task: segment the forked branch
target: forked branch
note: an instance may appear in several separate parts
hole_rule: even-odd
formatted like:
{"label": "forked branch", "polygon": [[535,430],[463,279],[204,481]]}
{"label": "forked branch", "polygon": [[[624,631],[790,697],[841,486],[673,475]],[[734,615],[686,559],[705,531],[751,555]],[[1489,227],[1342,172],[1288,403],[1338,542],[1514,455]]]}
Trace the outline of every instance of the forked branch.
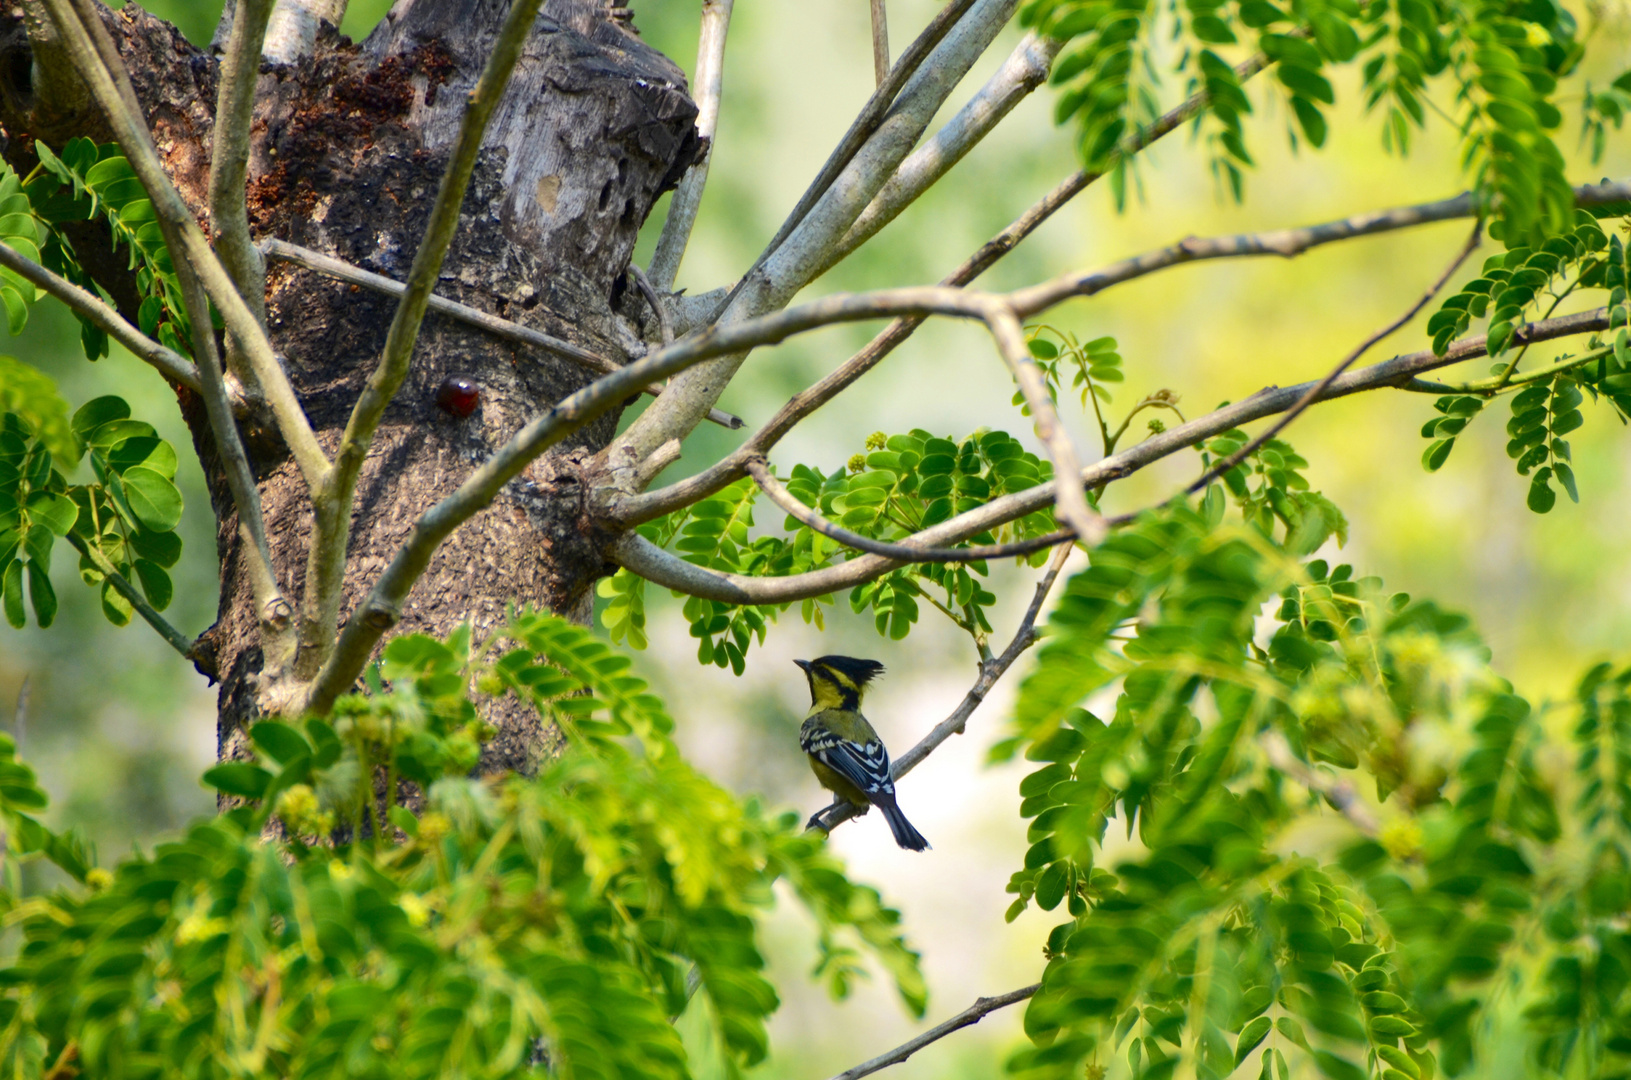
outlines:
{"label": "forked branch", "polygon": [[[733,604],[776,604],[820,596],[870,581],[906,563],[882,556],[865,555],[834,566],[787,577],[755,577],[721,573],[688,563],[630,530],[609,546],[607,554],[622,566],[656,584],[696,596]],[[1239,426],[1290,409],[1317,381],[1281,388],[1267,388],[1243,400],[1172,428],[1084,468],[1079,477],[1083,487],[1093,488],[1127,476],[1160,459]],[[1487,338],[1481,335],[1455,344],[1442,356],[1427,349],[1342,374],[1320,396],[1320,401],[1386,387],[1403,387],[1419,374],[1487,354]],[[1053,504],[1055,480],[1005,496],[912,535],[903,542],[932,548],[952,545]],[[1520,344],[1566,337],[1608,329],[1607,308],[1528,324],[1514,331],[1513,341]]]}
{"label": "forked branch", "polygon": [[[624,496],[611,506],[610,513],[620,524],[631,525],[642,523],[709,496],[745,475],[745,463],[750,457],[766,453],[801,420],[816,411],[886,358],[926,320],[920,316],[907,316],[891,322],[869,344],[821,381],[792,399],[739,449],[703,472],[654,492]],[[1067,178],[941,281],[941,285],[957,287],[969,284],[1007,254],[1072,199],[1100,178],[1103,173],[1080,171]],[[1172,131],[1206,107],[1207,94],[1196,94],[1132,138],[1122,154],[1135,154]],[[1234,69],[1242,82],[1252,78],[1271,62],[1260,53]]]}

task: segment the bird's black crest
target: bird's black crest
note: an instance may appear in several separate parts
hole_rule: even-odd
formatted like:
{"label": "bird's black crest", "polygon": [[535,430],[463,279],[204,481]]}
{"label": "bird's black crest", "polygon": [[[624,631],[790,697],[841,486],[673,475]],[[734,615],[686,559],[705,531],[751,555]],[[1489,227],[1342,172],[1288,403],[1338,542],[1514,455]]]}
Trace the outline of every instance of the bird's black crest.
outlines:
{"label": "bird's black crest", "polygon": [[882,674],[885,669],[883,664],[877,661],[836,655],[830,655],[817,658],[809,662],[814,666],[823,666],[843,674],[855,683],[857,687],[863,687],[871,680]]}

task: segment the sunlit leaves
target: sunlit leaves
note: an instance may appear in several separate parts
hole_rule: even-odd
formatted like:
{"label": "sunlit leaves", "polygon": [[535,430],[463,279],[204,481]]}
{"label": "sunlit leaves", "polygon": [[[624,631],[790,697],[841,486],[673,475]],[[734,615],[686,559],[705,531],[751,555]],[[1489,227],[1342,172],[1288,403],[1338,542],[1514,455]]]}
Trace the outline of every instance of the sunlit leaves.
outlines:
{"label": "sunlit leaves", "polygon": [[[223,762],[205,775],[218,792],[253,801],[96,876],[96,886],[11,909],[26,946],[0,980],[0,1054],[55,1057],[69,1046],[86,1072],[105,1076],[504,1077],[533,1075],[680,1080],[692,1074],[674,1017],[698,1018],[722,1050],[728,1075],[765,1058],[766,1020],[780,1003],[759,946],[759,918],[781,880],[816,924],[824,980],[842,997],[873,958],[892,976],[907,1007],[921,1016],[926,997],[917,955],[902,938],[899,915],[874,890],[856,883],[792,814],[773,817],[723,790],[686,764],[665,736],[672,721],[620,653],[558,617],[522,611],[487,642],[473,642],[466,626],[444,641],[411,634],[390,642],[366,693],[344,697],[331,717],[259,721],[247,731],[255,759]],[[530,778],[469,778],[479,744],[494,733],[477,718],[471,689],[482,699],[514,693],[558,723],[567,743]],[[18,812],[44,807],[44,795],[0,735],[0,805],[15,854],[40,851],[84,878],[78,850]],[[413,783],[421,817],[392,804],[399,782]],[[266,821],[282,826],[283,842],[267,842]]]}
{"label": "sunlit leaves", "polygon": [[[115,143],[99,145],[86,138],[71,139],[58,155],[42,142],[35,144],[43,171],[24,187],[37,218],[48,225],[98,218],[108,223],[115,248],[128,248],[128,269],[136,271],[136,287],[141,299],[137,322],[143,333],[183,356],[191,356],[191,331],[173,264],[154,210],[143,186]],[[47,265],[82,285],[91,287],[69,243],[57,235],[47,256]],[[87,324],[83,339],[88,358],[106,354],[106,338]]]}
{"label": "sunlit leaves", "polygon": [[[794,497],[845,529],[873,539],[895,541],[1008,494],[1026,490],[1052,479],[1052,466],[1004,431],[982,431],[959,440],[916,429],[904,434],[869,436],[865,450],[829,473],[811,465],[795,465],[784,482]],[[754,519],[763,504],[753,480],[744,479],[686,510],[642,527],[642,534],[657,544],[669,544],[685,560],[720,572],[753,576],[782,576],[833,566],[859,553],[783,514],[779,532]],[[871,611],[879,634],[898,641],[906,637],[928,607],[938,607],[971,634],[991,631],[986,613],[997,597],[981,583],[989,569],[983,560],[961,564],[920,564],[898,570],[850,590],[849,603],[856,612]],[[769,623],[789,605],[736,605],[689,596],[682,610],[698,643],[698,660],[742,673],[752,644],[763,642]],[[622,572],[599,591],[609,602],[601,617],[615,639],[644,642],[645,592],[633,575]],[[1050,508],[1032,512],[1009,524],[971,537],[969,543],[989,544],[1042,535],[1055,529]],[[830,596],[802,602],[803,619],[819,625]],[[1119,358],[1101,346],[1091,363],[1119,378]],[[1047,558],[1045,551],[1028,556],[1034,566]]]}

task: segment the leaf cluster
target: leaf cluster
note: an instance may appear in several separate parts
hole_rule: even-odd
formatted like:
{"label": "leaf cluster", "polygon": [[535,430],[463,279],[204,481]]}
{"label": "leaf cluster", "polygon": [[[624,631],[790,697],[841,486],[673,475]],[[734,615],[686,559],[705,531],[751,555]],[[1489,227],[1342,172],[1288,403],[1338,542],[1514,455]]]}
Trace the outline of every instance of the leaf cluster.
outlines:
{"label": "leaf cluster", "polygon": [[[1337,101],[1330,72],[1337,64],[1360,63],[1366,106],[1383,111],[1383,145],[1403,153],[1431,112],[1451,113],[1431,100],[1436,87],[1453,96],[1453,123],[1463,140],[1463,162],[1483,206],[1495,219],[1490,232],[1513,246],[1536,244],[1570,228],[1573,199],[1553,133],[1564,119],[1556,103],[1558,81],[1577,69],[1586,47],[1571,13],[1548,0],[1321,0],[1284,5],[1267,0],[1188,0],[1159,5],[1140,0],[1030,0],[1021,7],[1021,21],[1065,43],[1052,73],[1058,122],[1075,124],[1082,159],[1089,170],[1110,171],[1121,192],[1130,151],[1159,116],[1162,73],[1156,37],[1168,23],[1180,47],[1170,67],[1185,80],[1184,94],[1206,94],[1196,125],[1206,131],[1214,176],[1239,199],[1245,170],[1253,165],[1242,122],[1253,108],[1227,55],[1233,47],[1250,41],[1273,65],[1272,82],[1285,101],[1291,141],[1322,148],[1330,135],[1326,109]],[[1597,144],[1624,113],[1623,89],[1617,82],[1606,92],[1583,95],[1582,124]]]}
{"label": "leaf cluster", "polygon": [[[52,393],[35,395],[29,414],[5,413],[0,419],[0,603],[11,626],[25,625],[24,582],[39,626],[53,623],[59,604],[49,578],[52,550],[60,537],[80,553],[80,576],[88,586],[101,588],[102,611],[114,625],[126,625],[133,611],[130,601],[110,582],[109,571],[137,583],[153,608],[161,611],[172,601],[173,587],[168,571],[180,558],[181,540],[176,533],[184,503],[174,480],[178,462],[175,451],[150,425],[130,419],[129,406],[119,397],[107,396],[91,400],[74,413],[69,425],[69,456],[54,456],[47,439],[61,450],[62,436],[56,421],[67,409]],[[70,484],[63,470],[72,471],[86,455],[94,478],[90,483]],[[30,424],[23,415],[41,418]]]}
{"label": "leaf cluster", "polygon": [[[869,436],[865,450],[830,472],[800,463],[785,480],[788,490],[804,504],[847,529],[873,539],[895,541],[1005,495],[1051,480],[1052,466],[1003,431],[981,431],[959,440],[915,429],[906,434]],[[752,479],[741,480],[700,503],[641,527],[643,535],[660,544],[670,544],[684,560],[721,572],[753,576],[790,575],[837,564],[858,554],[787,514],[781,524],[781,534],[755,535],[753,511],[759,492]],[[848,601],[855,612],[871,611],[878,633],[894,640],[904,639],[921,616],[921,603],[935,607],[971,634],[985,634],[991,629],[986,613],[997,597],[981,583],[990,571],[984,560],[965,563],[923,564],[902,568],[851,590]],[[769,622],[791,605],[732,605],[689,596],[682,610],[698,643],[698,660],[741,672],[753,641],[763,642]],[[614,639],[644,646],[644,582],[625,570],[600,584],[599,593],[610,600],[601,617]],[[1055,528],[1050,510],[1042,510],[970,538],[973,545],[1044,535]],[[831,594],[801,602],[804,621],[823,625],[822,606],[835,602]],[[1047,557],[1042,553],[1029,558],[1034,566]]]}
{"label": "leaf cluster", "polygon": [[[183,839],[90,875],[91,887],[7,904],[25,939],[13,965],[0,974],[0,1054],[49,1062],[69,1052],[88,1073],[109,1076],[518,1076],[687,1077],[689,1052],[672,1018],[699,1015],[733,1074],[766,1054],[765,1020],[779,1002],[765,976],[756,923],[783,879],[815,919],[831,988],[847,994],[864,951],[880,960],[915,1013],[924,1007],[923,979],[894,912],[874,890],[854,883],[791,814],[776,816],[728,794],[688,766],[666,736],[673,721],[622,656],[578,626],[527,610],[480,646],[465,627],[446,641],[411,635],[391,642],[367,692],[345,699],[332,715],[295,724],[263,719],[248,730],[254,758],[217,765],[205,779],[224,795],[253,801],[191,828]],[[490,730],[478,718],[473,701],[511,693],[559,727],[565,745],[531,777],[467,778]],[[5,759],[10,743],[0,738],[0,815],[17,819]],[[45,805],[37,787],[23,787],[25,807]],[[381,796],[415,800],[419,817]],[[264,841],[269,822],[284,839]]]}
{"label": "leaf cluster", "polygon": [[[1017,1077],[1067,1077],[1115,1056],[1140,1080],[1185,1070],[1220,1079],[1252,1064],[1263,1078],[1308,1068],[1332,1080],[1433,1080],[1501,1055],[1543,1075],[1616,1073],[1631,1050],[1631,977],[1619,915],[1631,889],[1625,805],[1631,794],[1631,674],[1602,664],[1586,674],[1563,722],[1548,721],[1487,669],[1489,655],[1464,619],[1313,559],[1259,528],[1211,517],[1204,502],[1147,515],[1091,553],[1091,567],[1070,579],[1016,706],[1014,732],[996,751],[1038,763],[1020,786],[1030,846],[1012,881],[1010,919],[1031,904],[1066,915],[1049,937],[1046,972],[1024,1020],[1031,1043],[1008,1062]],[[1110,826],[1124,826],[1130,842],[1105,866]],[[1104,720],[1082,706],[1113,702]]]}
{"label": "leaf cluster", "polygon": [[[121,245],[128,249],[128,269],[136,271],[137,294],[141,299],[136,320],[142,332],[182,356],[192,356],[191,331],[173,262],[149,197],[116,143],[98,145],[88,138],[72,138],[58,155],[43,143],[34,144],[41,166],[23,187],[38,222],[51,233],[46,252],[46,267],[109,299],[84,270],[68,239],[50,227],[71,221],[100,219],[107,223],[115,252]],[[82,343],[89,360],[107,355],[107,337],[81,316]]]}

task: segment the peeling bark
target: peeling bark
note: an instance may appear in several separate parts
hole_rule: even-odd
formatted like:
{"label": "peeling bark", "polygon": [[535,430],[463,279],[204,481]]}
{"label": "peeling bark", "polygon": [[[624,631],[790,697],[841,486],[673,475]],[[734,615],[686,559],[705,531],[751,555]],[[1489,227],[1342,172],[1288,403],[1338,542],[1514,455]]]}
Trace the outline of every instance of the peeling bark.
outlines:
{"label": "peeling bark", "polygon": [[[681,70],[642,43],[616,10],[591,0],[547,0],[487,134],[438,293],[622,360],[628,357],[615,312],[637,231],[659,195],[674,186],[700,148]],[[402,0],[368,40],[356,46],[325,25],[310,56],[295,65],[262,66],[250,162],[249,217],[255,237],[277,236],[398,279],[406,278],[464,108],[507,7],[501,0]],[[411,374],[385,418],[359,480],[341,619],[365,593],[420,513],[456,487],[478,462],[533,415],[590,380],[582,368],[431,314],[419,339]],[[536,464],[445,545],[410,597],[398,632],[444,635],[467,618],[480,636],[501,622],[506,602],[535,603],[586,620],[594,580],[606,572],[584,502],[587,460],[611,438],[616,417],[606,417]],[[268,331],[324,447],[331,452],[383,344],[395,301],[274,263],[267,280]],[[199,211],[204,207],[217,62],[133,4],[105,15],[180,191]],[[257,707],[260,651],[233,513],[199,405],[183,392],[182,406],[211,484],[221,563],[220,619],[204,637],[201,666],[221,681],[219,747],[232,755]],[[50,57],[31,53],[27,21],[15,10],[0,20],[0,114],[13,167],[32,168],[34,137],[57,149],[75,134],[106,140],[101,118],[60,93],[47,103],[37,89]],[[269,428],[244,432],[256,469],[277,575],[288,596],[300,596],[312,511],[299,473]],[[483,768],[530,770],[552,739],[526,710],[501,707]],[[94,222],[71,238],[86,263],[124,308],[134,301],[132,285]],[[465,419],[437,407],[437,387],[449,376],[471,380],[480,390],[480,405]]]}

